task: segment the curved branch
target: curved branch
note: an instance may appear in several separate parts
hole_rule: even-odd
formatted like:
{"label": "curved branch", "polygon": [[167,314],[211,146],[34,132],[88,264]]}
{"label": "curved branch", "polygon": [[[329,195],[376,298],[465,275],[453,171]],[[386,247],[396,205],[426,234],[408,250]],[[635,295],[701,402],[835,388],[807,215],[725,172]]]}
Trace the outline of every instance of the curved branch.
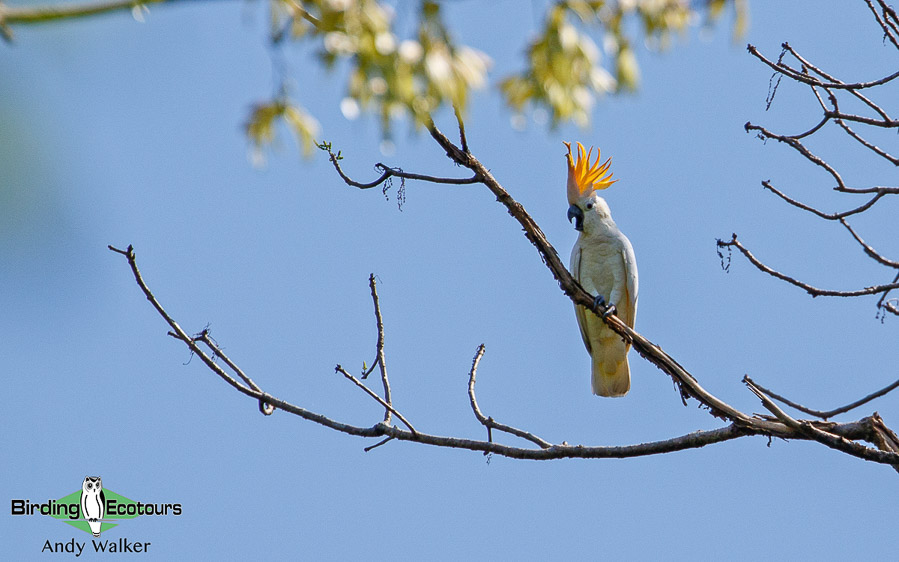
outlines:
{"label": "curved branch", "polygon": [[886,394],[899,387],[899,380],[896,381],[885,387],[847,405],[825,411],[817,410],[806,407],[782,396],[760,385],[747,376],[744,376],[743,382],[754,386],[768,396],[804,413],[827,420],[827,419],[854,409]]}
{"label": "curved branch", "polygon": [[[846,83],[839,81],[822,82],[813,78],[809,75],[796,70],[782,62],[776,63],[770,60],[760,53],[758,49],[750,43],[747,47],[748,52],[760,60],[775,71],[794,80],[816,87],[851,90],[864,89],[888,83],[899,76],[899,71],[879,79],[866,82]],[[783,42],[782,47],[787,50],[792,50],[788,44]]]}
{"label": "curved branch", "polygon": [[744,246],[737,240],[737,236],[734,232],[731,241],[716,240],[718,248],[729,247],[735,247],[758,269],[763,272],[803,289],[813,297],[822,296],[852,297],[877,294],[899,288],[899,282],[883,284],[852,291],[841,291],[817,288],[771,268],[760,261]]}
{"label": "curved branch", "polygon": [[[377,332],[378,333],[376,345],[376,357],[375,362],[378,366],[381,375],[384,392],[384,399],[386,403],[384,421],[385,425],[390,423],[390,412],[396,413],[392,408],[391,393],[386,363],[386,357],[384,351],[384,328],[376,286],[375,276],[373,272],[369,278],[369,284],[375,312]],[[397,416],[414,432],[415,431],[408,422],[397,413]],[[362,378],[366,378],[369,373],[365,373]]]}
{"label": "curved branch", "polygon": [[192,353],[196,355],[214,372],[234,388],[244,394],[255,398],[259,398],[260,391],[244,385],[225,372],[221,367],[198,346],[194,338],[188,335],[180,326],[165,310],[150,290],[144,281],[136,263],[136,256],[131,244],[125,251],[109,245],[108,249],[126,257],[135,280],[147,299],[167,323],[172,330],[172,336],[186,344]]}
{"label": "curved branch", "polygon": [[831,166],[821,158],[813,153],[800,142],[797,137],[781,135],[772,132],[763,127],[748,122],[743,126],[747,132],[752,131],[756,131],[764,138],[776,140],[787,144],[796,150],[811,162],[823,168],[834,178],[837,183],[837,189],[845,189],[846,186],[840,174]]}
{"label": "curved branch", "polygon": [[333,153],[330,143],[324,142],[318,147],[329,154],[329,158],[340,177],[348,185],[361,189],[369,189],[380,185],[392,177],[398,177],[402,179],[417,180],[433,183],[461,185],[478,183],[482,180],[476,175],[469,178],[447,178],[406,172],[399,168],[392,168],[380,163],[375,164],[375,168],[382,171],[381,176],[375,180],[367,183],[357,182],[344,173],[339,163],[342,158],[341,152]]}
{"label": "curved branch", "polygon": [[389,402],[383,399],[370,389],[358,379],[348,372],[339,364],[335,368],[335,372],[339,373],[352,382],[387,410],[388,414],[385,417],[385,421],[381,422],[388,426],[389,423],[389,414],[392,413],[398,417],[414,436],[418,433],[407,419],[393,407]]}
{"label": "curved branch", "polygon": [[763,186],[791,205],[807,211],[827,220],[841,220],[849,216],[865,211],[887,193],[881,191],[877,191],[874,197],[859,207],[846,211],[838,213],[826,213],[789,197],[784,193],[774,187],[768,179],[762,182]]}
{"label": "curved branch", "polygon": [[481,424],[487,428],[488,434],[488,441],[492,443],[492,430],[496,429],[530,441],[545,449],[552,447],[552,444],[529,432],[522,430],[497,422],[491,417],[485,416],[481,411],[478,405],[475,392],[476,374],[479,363],[485,351],[485,347],[482,343],[476,351],[469,374],[468,393],[471,406],[475,416]]}
{"label": "curved branch", "polygon": [[899,262],[887,259],[880,254],[864,241],[846,221],[841,217],[839,221],[850,233],[855,240],[862,246],[867,255],[879,263],[888,267],[899,269]]}

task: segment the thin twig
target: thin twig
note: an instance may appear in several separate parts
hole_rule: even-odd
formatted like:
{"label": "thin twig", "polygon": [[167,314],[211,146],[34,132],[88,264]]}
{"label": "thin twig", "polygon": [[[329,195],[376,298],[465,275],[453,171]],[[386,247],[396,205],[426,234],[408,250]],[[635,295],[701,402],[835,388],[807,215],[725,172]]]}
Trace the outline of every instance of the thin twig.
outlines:
{"label": "thin twig", "polygon": [[326,27],[323,22],[314,16],[302,6],[303,5],[295,0],[288,0],[288,5],[294,12],[292,19],[298,14],[321,32],[332,31]]}
{"label": "thin twig", "polygon": [[[899,167],[899,159],[893,156],[862,137],[851,128],[844,120],[855,120],[864,123],[880,126],[881,123],[894,123],[899,127],[899,121],[879,121],[873,120],[867,121],[867,118],[852,115],[848,115],[840,113],[838,102],[836,97],[832,92],[828,91],[830,101],[833,107],[833,112],[829,112],[839,126],[852,138],[870,150]],[[824,115],[828,115],[827,110]]]}
{"label": "thin twig", "polygon": [[830,165],[821,158],[813,153],[798,140],[797,138],[778,134],[772,132],[763,127],[748,122],[743,126],[747,132],[752,131],[757,131],[765,138],[773,139],[787,144],[796,150],[810,161],[826,170],[835,180],[838,188],[845,188],[846,185],[838,172]]}
{"label": "thin twig", "polygon": [[[886,300],[888,295],[890,291],[885,291],[877,303],[878,308],[885,310],[899,316],[899,308],[896,306],[899,302],[897,299]],[[899,271],[893,281],[895,283],[899,283]]]}
{"label": "thin twig", "polygon": [[804,413],[826,420],[835,416],[849,411],[867,403],[886,394],[899,387],[899,380],[898,380],[883,388],[849,404],[826,411],[817,410],[804,406],[782,396],[758,384],[746,375],[742,381],[750,383],[756,387],[768,396]]}
{"label": "thin twig", "polygon": [[377,328],[376,358],[376,362],[379,367],[384,391],[384,400],[388,406],[385,410],[384,423],[389,425],[392,404],[391,395],[391,391],[388,377],[384,347],[384,327],[379,302],[374,273],[371,273],[369,279],[370,290],[373,302]]}
{"label": "thin twig", "polygon": [[842,118],[836,118],[835,121],[848,135],[867,148],[897,166],[899,166],[899,159],[893,156],[885,151],[862,137],[846,124]]}
{"label": "thin twig", "polygon": [[827,220],[841,220],[846,217],[863,212],[872,206],[882,197],[887,193],[879,191],[868,201],[860,206],[850,210],[836,213],[826,213],[808,205],[795,200],[773,186],[769,180],[762,181],[762,186],[770,191],[791,205],[807,211]]}
{"label": "thin twig", "polygon": [[[839,82],[824,82],[815,79],[783,63],[776,63],[768,59],[758,51],[756,47],[750,44],[747,48],[749,52],[777,72],[797,81],[824,88],[828,88],[852,90],[869,88],[887,83],[899,76],[899,71],[882,78],[866,82],[847,83]],[[785,42],[784,48],[789,48]]]}
{"label": "thin twig", "polygon": [[[883,13],[883,19],[895,34],[899,35],[899,16],[894,8],[886,3],[884,0],[878,0],[878,4],[881,6]],[[899,48],[898,44],[896,48]]]}
{"label": "thin twig", "polygon": [[364,448],[363,451],[365,452],[369,452],[374,449],[381,446],[394,439],[396,438],[392,436],[390,436],[386,438],[373,445]]}
{"label": "thin twig", "polygon": [[197,344],[165,310],[153,294],[143,279],[136,262],[136,255],[131,244],[125,251],[109,245],[108,249],[126,257],[135,280],[147,299],[162,317],[173,331],[175,338],[183,342],[190,348],[191,352],[198,356],[209,368],[234,388],[242,393],[258,399],[262,393],[243,385],[227,373],[219,366]]}
{"label": "thin twig", "polygon": [[392,177],[397,177],[412,180],[418,180],[433,183],[443,184],[462,185],[479,183],[481,179],[476,176],[468,178],[446,178],[406,172],[398,168],[392,168],[380,163],[376,164],[375,167],[382,171],[382,175],[374,181],[366,183],[358,182],[352,179],[344,173],[339,163],[341,157],[339,152],[335,154],[329,147],[322,149],[328,152],[330,160],[343,181],[350,186],[362,189],[369,189],[380,185]]}
{"label": "thin twig", "polygon": [[862,289],[851,291],[842,291],[823,289],[817,288],[773,269],[763,263],[759,260],[744,246],[737,239],[737,235],[733,234],[731,240],[726,242],[719,239],[717,242],[718,247],[735,247],[758,269],[772,276],[787,282],[804,290],[813,297],[822,296],[852,297],[877,294],[894,289],[899,288],[899,283],[895,282],[868,287]]}
{"label": "thin twig", "polygon": [[899,120],[887,119],[876,119],[859,115],[842,113],[838,110],[834,110],[825,112],[825,117],[836,119],[852,121],[883,128],[895,128],[899,127]]}
{"label": "thin twig", "polygon": [[[233,362],[211,338],[208,329],[204,329],[197,336],[193,336],[195,341],[201,341],[213,350],[214,356],[221,357],[229,368],[239,376],[249,387],[258,392],[262,392],[261,388]],[[259,404],[260,412],[266,415],[271,415],[274,411],[274,407],[260,400]]]}
{"label": "thin twig", "polygon": [[[335,372],[343,374],[347,379],[351,381],[357,386],[363,390],[380,404],[387,410],[397,416],[409,429],[414,434],[418,433],[414,428],[392,405],[388,403],[354,376],[345,370],[339,363],[335,368]],[[386,426],[388,422],[381,422]]]}
{"label": "thin twig", "polygon": [[465,153],[470,153],[469,149],[466,136],[464,122],[460,111],[458,107],[454,105],[453,107],[458,126],[460,136],[460,140],[462,149]]}
{"label": "thin twig", "polygon": [[813,134],[822,128],[826,123],[830,121],[830,117],[825,114],[821,121],[805,132],[794,135],[789,135],[789,139],[790,138],[798,140],[804,138]]}
{"label": "thin twig", "polygon": [[[899,48],[899,41],[894,34],[895,25],[891,26],[887,24],[877,11],[870,0],[864,0],[873,14],[884,33],[884,37],[888,38],[893,45],[897,48]],[[880,5],[885,5],[882,1]]]}
{"label": "thin twig", "polygon": [[485,416],[481,411],[476,400],[475,387],[477,369],[480,361],[485,351],[485,347],[482,343],[476,351],[469,374],[468,392],[471,406],[478,421],[486,427],[488,431],[488,441],[492,441],[492,429],[496,429],[530,441],[536,444],[542,448],[551,448],[552,444],[537,436],[529,432],[522,430],[497,422],[491,417]]}
{"label": "thin twig", "polygon": [[839,221],[850,233],[855,240],[862,246],[867,255],[879,263],[888,267],[899,269],[899,261],[890,260],[884,257],[865,242],[843,218],[840,218]]}

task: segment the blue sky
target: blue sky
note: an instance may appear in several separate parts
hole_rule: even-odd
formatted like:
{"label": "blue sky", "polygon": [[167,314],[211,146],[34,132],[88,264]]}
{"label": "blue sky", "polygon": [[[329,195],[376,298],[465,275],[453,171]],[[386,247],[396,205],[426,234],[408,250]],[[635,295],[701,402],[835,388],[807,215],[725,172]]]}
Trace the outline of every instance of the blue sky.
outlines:
{"label": "blue sky", "polygon": [[[208,325],[226,352],[270,394],[349,423],[367,425],[379,422],[382,409],[332,370],[337,362],[355,371],[373,355],[376,334],[366,278],[378,274],[394,403],[417,428],[430,433],[484,438],[466,400],[467,372],[478,343],[488,346],[479,371],[478,396],[484,413],[557,442],[609,445],[638,443],[721,426],[694,402],[684,408],[668,377],[632,353],[632,390],[624,400],[599,399],[590,394],[589,366],[570,304],[515,223],[483,186],[438,186],[409,182],[401,212],[392,191],[349,189],[320,154],[306,162],[286,133],[262,170],[252,167],[241,127],[250,105],[271,95],[275,63],[296,79],[296,98],[321,120],[324,138],[343,151],[347,173],[368,180],[378,160],[420,173],[459,174],[430,139],[398,124],[395,155],[381,155],[376,120],[345,121],[339,110],[344,78],[313,65],[309,47],[290,46],[274,56],[265,39],[266,10],[263,4],[195,3],[153,8],[143,25],[123,15],[17,30],[17,41],[0,52],[0,352],[7,375],[0,416],[3,425],[0,498],[42,501],[75,492],[86,474],[102,476],[105,487],[137,501],[183,504],[183,516],[129,520],[103,537],[152,543],[146,558],[297,556],[304,559],[615,558],[631,559],[762,558],[877,559],[895,551],[896,472],[807,443],[749,438],[696,450],[631,460],[528,462],[395,442],[364,454],[371,442],[339,434],[281,412],[268,418],[189,355],[142,296],[123,259],[105,247],[134,245],[146,282],[189,333]],[[784,146],[761,142],[742,130],[748,120],[785,132],[801,131],[819,118],[808,92],[783,84],[770,111],[764,112],[770,72],[744,50],[747,41],[776,58],[783,40],[847,81],[877,78],[895,69],[895,61],[862,3],[826,12],[815,2],[752,3],[748,36],[733,43],[727,18],[704,38],[694,30],[663,54],[638,50],[644,83],[637,94],[600,101],[589,129],[529,127],[515,132],[495,88],[475,94],[467,122],[470,148],[529,211],[565,260],[577,235],[565,217],[563,140],[581,140],[612,156],[617,183],[605,193],[616,221],[633,243],[641,275],[637,328],[695,374],[707,389],[745,412],[763,409],[739,381],[745,375],[809,405],[829,409],[895,380],[886,352],[895,345],[896,320],[875,321],[875,299],[816,299],[763,275],[735,254],[729,274],[722,271],[714,240],[737,232],[759,257],[816,285],[846,289],[891,281],[835,226],[788,207],[759,186],[766,178],[803,199],[837,211],[859,203],[827,194],[827,177]],[[460,39],[491,54],[495,79],[521,67],[521,47],[540,19],[529,2],[447,2],[447,16]],[[40,560],[43,541],[88,540],[53,519],[3,516],[0,558]],[[812,143],[852,181],[888,183],[896,175],[833,134]],[[856,223],[863,237],[888,256],[899,252],[891,221],[896,202],[889,201]],[[895,427],[899,414],[892,395],[839,419],[856,419],[877,409]],[[450,132],[454,122],[442,113],[437,123]]]}

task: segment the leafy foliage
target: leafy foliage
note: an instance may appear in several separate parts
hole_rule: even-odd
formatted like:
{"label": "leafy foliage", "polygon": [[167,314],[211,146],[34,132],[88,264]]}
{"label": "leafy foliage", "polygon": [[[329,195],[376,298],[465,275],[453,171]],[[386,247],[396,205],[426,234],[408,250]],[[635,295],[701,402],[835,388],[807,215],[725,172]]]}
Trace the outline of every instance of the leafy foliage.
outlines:
{"label": "leafy foliage", "polygon": [[[487,85],[491,58],[476,48],[456,42],[444,21],[440,3],[433,0],[419,0],[415,33],[405,38],[396,27],[393,5],[383,0],[271,0],[271,34],[273,42],[307,41],[316,43],[318,59],[328,68],[335,68],[340,61],[348,62],[346,96],[340,104],[344,116],[352,120],[364,111],[378,115],[384,137],[389,138],[394,121],[407,119],[420,128],[439,107],[452,106],[464,113],[471,92]],[[639,66],[632,46],[640,34],[652,48],[667,48],[674,34],[682,33],[705,16],[705,22],[714,22],[729,4],[736,10],[735,34],[746,26],[746,0],[709,0],[699,4],[685,0],[554,0],[548,5],[541,33],[526,45],[524,67],[520,72],[497,81],[507,105],[516,113],[516,123],[524,123],[526,111],[533,111],[540,121],[547,114],[552,126],[567,122],[588,126],[592,107],[600,95],[637,90],[640,80]],[[278,99],[255,106],[246,130],[257,153],[272,141],[275,119],[286,118],[308,155],[318,123],[281,93]]]}

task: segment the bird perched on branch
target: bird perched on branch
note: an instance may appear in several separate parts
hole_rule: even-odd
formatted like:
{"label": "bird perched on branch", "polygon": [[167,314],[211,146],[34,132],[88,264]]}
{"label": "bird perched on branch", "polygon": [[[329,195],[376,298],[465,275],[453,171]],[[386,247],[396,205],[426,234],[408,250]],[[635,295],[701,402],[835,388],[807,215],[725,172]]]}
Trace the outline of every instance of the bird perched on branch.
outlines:
{"label": "bird perched on branch", "polygon": [[[594,310],[608,302],[611,306],[605,314],[616,314],[625,323],[633,329],[636,314],[638,290],[638,276],[634,253],[629,239],[616,227],[606,201],[596,193],[616,182],[609,171],[611,157],[600,165],[600,152],[598,148],[595,162],[591,164],[592,146],[588,153],[578,141],[576,162],[572,155],[570,143],[563,143],[568,147],[567,159],[568,169],[567,190],[569,206],[568,217],[580,234],[571,254],[570,271],[583,288],[595,297]],[[595,395],[614,397],[626,395],[630,387],[630,376],[627,356],[630,346],[595,314],[584,307],[576,305],[575,312],[584,343],[592,358],[592,390]]]}

